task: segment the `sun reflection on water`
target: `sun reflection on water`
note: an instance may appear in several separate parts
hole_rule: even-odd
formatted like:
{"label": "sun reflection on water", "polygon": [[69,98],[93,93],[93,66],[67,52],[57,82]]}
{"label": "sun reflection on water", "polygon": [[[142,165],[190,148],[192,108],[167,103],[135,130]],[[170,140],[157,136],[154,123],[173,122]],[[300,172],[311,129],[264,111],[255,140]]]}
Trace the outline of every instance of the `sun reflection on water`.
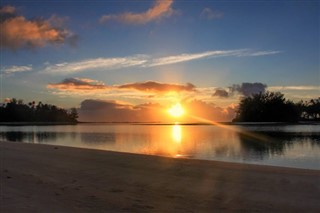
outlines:
{"label": "sun reflection on water", "polygon": [[177,143],[181,143],[182,139],[182,130],[180,125],[179,124],[175,124],[174,126],[173,124],[172,131],[172,135],[173,141]]}

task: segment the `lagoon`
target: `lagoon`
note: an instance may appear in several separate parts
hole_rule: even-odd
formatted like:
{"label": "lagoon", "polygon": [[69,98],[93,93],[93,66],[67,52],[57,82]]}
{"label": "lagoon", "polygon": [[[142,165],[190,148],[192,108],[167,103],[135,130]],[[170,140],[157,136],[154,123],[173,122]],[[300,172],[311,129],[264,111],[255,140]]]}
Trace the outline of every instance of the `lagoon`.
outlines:
{"label": "lagoon", "polygon": [[56,145],[123,152],[152,155],[157,155],[176,158],[186,158],[244,163],[263,165],[267,165],[300,168],[320,170],[320,125],[314,124],[294,125],[274,124],[262,125],[258,124],[242,125],[183,125],[179,124],[169,125],[139,124],[103,124],[98,124],[59,125],[37,126],[0,126],[0,140],[16,142],[33,143]]}

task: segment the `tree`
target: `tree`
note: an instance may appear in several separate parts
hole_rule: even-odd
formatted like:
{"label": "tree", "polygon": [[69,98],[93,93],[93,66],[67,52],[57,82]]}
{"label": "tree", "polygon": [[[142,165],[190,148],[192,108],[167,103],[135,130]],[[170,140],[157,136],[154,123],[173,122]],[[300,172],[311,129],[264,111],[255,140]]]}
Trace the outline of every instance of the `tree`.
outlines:
{"label": "tree", "polygon": [[71,112],[69,114],[70,119],[73,121],[77,121],[78,116],[78,112],[77,112],[76,108],[71,108]]}
{"label": "tree", "polygon": [[285,99],[283,94],[279,92],[267,92],[265,93],[261,93],[245,97],[241,99],[237,113],[236,117],[233,121],[248,122],[293,122],[298,121],[300,117],[300,113],[298,107],[291,101]]}
{"label": "tree", "polygon": [[299,105],[301,109],[301,117],[305,120],[320,120],[320,98],[316,99],[312,99],[309,101],[302,102],[304,101],[299,102]]}
{"label": "tree", "polygon": [[54,105],[44,104],[41,102],[35,107],[35,102],[31,102],[25,105],[22,100],[13,99],[4,105],[0,106],[0,122],[69,122],[76,123],[78,116],[77,112],[74,107],[69,114],[67,110],[58,107]]}

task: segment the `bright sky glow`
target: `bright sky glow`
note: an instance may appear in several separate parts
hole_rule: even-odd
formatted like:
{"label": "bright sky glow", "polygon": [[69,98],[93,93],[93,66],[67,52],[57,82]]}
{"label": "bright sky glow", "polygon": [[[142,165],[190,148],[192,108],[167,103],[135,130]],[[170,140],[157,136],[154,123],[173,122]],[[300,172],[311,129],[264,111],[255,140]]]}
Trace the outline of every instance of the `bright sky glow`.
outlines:
{"label": "bright sky glow", "polygon": [[184,115],[185,111],[181,105],[182,104],[178,103],[174,105],[168,110],[168,112],[169,114],[174,117],[182,117],[180,116]]}

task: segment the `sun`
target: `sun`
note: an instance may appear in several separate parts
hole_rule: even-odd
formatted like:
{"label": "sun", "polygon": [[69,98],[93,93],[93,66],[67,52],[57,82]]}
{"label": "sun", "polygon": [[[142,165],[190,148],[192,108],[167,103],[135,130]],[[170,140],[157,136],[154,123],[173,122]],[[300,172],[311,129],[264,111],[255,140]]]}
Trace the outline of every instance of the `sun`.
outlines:
{"label": "sun", "polygon": [[172,106],[172,107],[168,109],[168,112],[171,116],[176,117],[181,117],[185,112],[185,111],[181,105],[182,104],[178,103]]}

